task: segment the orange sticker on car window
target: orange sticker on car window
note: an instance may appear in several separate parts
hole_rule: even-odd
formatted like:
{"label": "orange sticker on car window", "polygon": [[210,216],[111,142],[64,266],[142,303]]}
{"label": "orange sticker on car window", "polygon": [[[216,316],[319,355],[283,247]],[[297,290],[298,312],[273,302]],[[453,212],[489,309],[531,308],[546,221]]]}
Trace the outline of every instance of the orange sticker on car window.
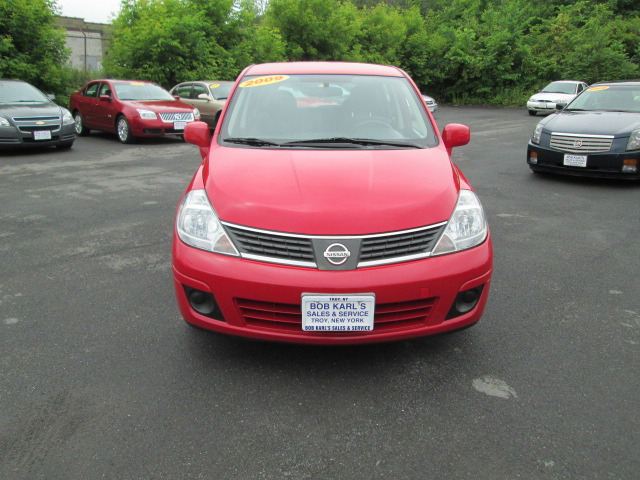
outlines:
{"label": "orange sticker on car window", "polygon": [[587,91],[598,91],[605,90],[611,88],[608,86],[601,86],[597,87],[593,87],[588,89]]}
{"label": "orange sticker on car window", "polygon": [[266,76],[248,80],[240,84],[239,87],[245,88],[248,87],[262,86],[275,83],[280,82],[289,78],[288,76],[284,75],[272,75],[270,76]]}
{"label": "orange sticker on car window", "polygon": [[211,89],[217,88],[221,85],[219,84],[212,84],[208,87]]}

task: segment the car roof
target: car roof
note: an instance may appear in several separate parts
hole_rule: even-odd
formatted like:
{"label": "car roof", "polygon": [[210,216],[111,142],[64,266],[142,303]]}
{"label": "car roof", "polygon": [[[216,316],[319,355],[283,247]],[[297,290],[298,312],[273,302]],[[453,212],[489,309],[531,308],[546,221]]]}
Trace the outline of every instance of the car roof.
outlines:
{"label": "car roof", "polygon": [[86,83],[102,82],[123,83],[139,83],[152,84],[157,85],[157,83],[152,81],[140,80],[133,80],[113,79],[93,79]]}
{"label": "car roof", "polygon": [[186,81],[184,81],[179,83],[180,84],[193,83],[204,83],[231,84],[235,83],[232,81],[212,80],[190,80]]}
{"label": "car roof", "polygon": [[246,68],[245,75],[262,75],[285,74],[333,74],[356,75],[370,75],[402,77],[406,75],[403,71],[396,67],[381,65],[360,63],[342,62],[280,62],[278,63],[269,63],[254,65]]}
{"label": "car roof", "polygon": [[612,86],[619,85],[640,86],[640,80],[629,80],[627,81],[616,81],[598,82],[591,85],[592,87],[596,85],[610,85]]}

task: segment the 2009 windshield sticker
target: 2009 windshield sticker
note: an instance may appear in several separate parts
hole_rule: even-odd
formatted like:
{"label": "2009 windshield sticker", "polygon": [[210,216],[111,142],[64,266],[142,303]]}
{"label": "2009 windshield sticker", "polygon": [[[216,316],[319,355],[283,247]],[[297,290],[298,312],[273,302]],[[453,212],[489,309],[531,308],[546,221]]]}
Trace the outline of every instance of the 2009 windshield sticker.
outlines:
{"label": "2009 windshield sticker", "polygon": [[250,87],[262,86],[279,82],[283,81],[289,78],[288,76],[284,75],[273,75],[271,76],[266,76],[248,80],[240,84],[239,87],[245,88]]}
{"label": "2009 windshield sticker", "polygon": [[131,82],[130,85],[135,86],[143,86],[146,85],[142,82]]}
{"label": "2009 windshield sticker", "polygon": [[219,84],[212,84],[208,87],[211,89],[217,88],[221,85]]}
{"label": "2009 windshield sticker", "polygon": [[588,89],[587,91],[598,91],[605,90],[611,88],[608,86],[601,86],[597,87],[593,87]]}

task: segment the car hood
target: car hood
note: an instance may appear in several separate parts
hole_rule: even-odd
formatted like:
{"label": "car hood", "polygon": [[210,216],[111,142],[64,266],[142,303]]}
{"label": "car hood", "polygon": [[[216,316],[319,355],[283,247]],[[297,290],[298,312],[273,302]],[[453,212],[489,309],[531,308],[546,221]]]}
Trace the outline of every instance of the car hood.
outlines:
{"label": "car hood", "polygon": [[548,116],[543,128],[548,131],[567,133],[592,134],[626,136],[633,130],[640,127],[640,114],[628,112],[612,112],[600,111],[578,112],[563,111],[549,117]]}
{"label": "car hood", "polygon": [[0,104],[0,115],[10,117],[22,117],[45,116],[60,116],[62,113],[61,107],[53,103],[47,102],[40,102],[42,103],[8,104]]}
{"label": "car hood", "polygon": [[448,220],[456,204],[460,182],[458,173],[443,147],[405,150],[329,150],[325,149],[285,150],[219,147],[213,147],[203,172],[203,182],[213,206],[221,220],[250,227],[283,232],[324,235],[357,235],[408,229],[432,224]]}
{"label": "car hood", "polygon": [[122,101],[135,108],[146,109],[152,110],[158,113],[169,112],[180,112],[184,111],[193,112],[194,107],[183,102],[170,100],[164,101],[155,100],[151,101]]}
{"label": "car hood", "polygon": [[568,101],[572,99],[576,96],[575,94],[553,93],[542,93],[542,92],[533,95],[530,100],[535,101],[546,101],[555,102],[559,100]]}

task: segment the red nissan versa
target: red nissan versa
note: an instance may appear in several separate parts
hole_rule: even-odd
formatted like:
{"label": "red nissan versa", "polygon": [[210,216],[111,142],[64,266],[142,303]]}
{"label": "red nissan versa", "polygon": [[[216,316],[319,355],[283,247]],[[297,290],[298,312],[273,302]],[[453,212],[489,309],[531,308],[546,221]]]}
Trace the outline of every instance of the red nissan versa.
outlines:
{"label": "red nissan versa", "polygon": [[137,137],[147,137],[169,135],[182,135],[187,123],[201,119],[198,109],[176,99],[160,86],[152,82],[115,80],[106,80],[95,80],[88,83],[80,90],[72,94],[70,101],[70,109],[73,115],[77,135],[82,136],[88,135],[91,130],[100,130],[108,132],[115,132],[122,143],[133,143]]}
{"label": "red nissan versa", "polygon": [[451,148],[467,144],[471,135],[467,126],[452,123],[440,134],[415,84],[403,70],[389,66],[348,63],[303,62],[254,65],[242,71],[211,140],[208,126],[201,121],[186,125],[185,140],[199,146],[204,159],[178,206],[173,246],[173,272],[178,305],[185,320],[195,326],[223,333],[266,340],[320,344],[351,344],[397,340],[440,333],[470,326],[479,320],[486,304],[492,272],[492,244],[483,208],[469,183],[450,158]]}

